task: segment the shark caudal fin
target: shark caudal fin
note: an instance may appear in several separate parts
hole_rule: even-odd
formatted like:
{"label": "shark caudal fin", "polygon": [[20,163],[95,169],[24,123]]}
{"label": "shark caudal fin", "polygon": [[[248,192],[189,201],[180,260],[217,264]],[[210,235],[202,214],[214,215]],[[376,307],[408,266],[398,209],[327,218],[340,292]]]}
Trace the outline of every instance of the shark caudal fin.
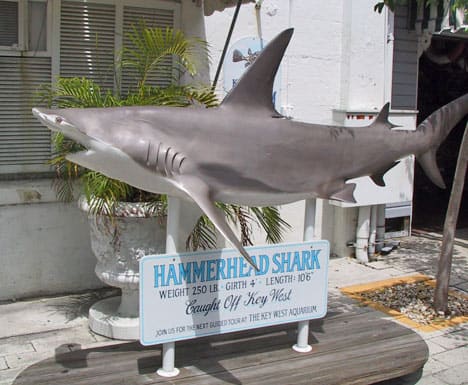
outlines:
{"label": "shark caudal fin", "polygon": [[437,186],[442,189],[445,189],[446,187],[445,183],[437,165],[436,158],[436,149],[432,149],[418,156],[417,159],[422,168],[429,179]]}
{"label": "shark caudal fin", "polygon": [[430,147],[416,155],[416,158],[430,180],[436,185],[441,188],[446,188],[445,184],[436,162],[436,150],[448,135],[453,128],[464,116],[468,114],[468,93],[443,106],[434,112],[421,123],[417,128],[417,132],[423,135],[430,137]]}
{"label": "shark caudal fin", "polygon": [[234,104],[241,113],[239,107],[256,111],[260,113],[264,112],[273,117],[283,117],[275,110],[272,99],[272,95],[274,79],[282,59],[293,33],[292,27],[282,32],[273,39],[261,52],[254,62],[248,68],[237,83],[235,87],[229,92],[222,102],[221,107],[228,107]]}

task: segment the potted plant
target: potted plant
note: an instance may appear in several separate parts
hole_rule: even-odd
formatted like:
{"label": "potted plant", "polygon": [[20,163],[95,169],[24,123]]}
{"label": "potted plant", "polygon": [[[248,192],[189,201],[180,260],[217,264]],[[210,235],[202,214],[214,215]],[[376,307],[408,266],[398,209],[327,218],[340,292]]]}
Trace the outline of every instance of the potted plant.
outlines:
{"label": "potted plant", "polygon": [[[139,331],[138,309],[139,259],[144,255],[164,252],[166,196],[148,193],[94,171],[85,169],[66,160],[66,155],[82,150],[82,146],[56,133],[52,139],[56,151],[52,163],[56,171],[55,188],[60,199],[67,201],[73,200],[77,179],[82,189],[82,194],[79,200],[80,207],[87,212],[90,225],[92,249],[98,260],[96,271],[99,278],[108,284],[122,289],[122,298],[111,298],[99,302],[90,309],[90,326],[93,331],[110,337],[122,339],[137,339]],[[114,94],[109,91],[104,91],[92,80],[84,78],[59,78],[54,87],[44,94],[50,105],[61,108],[111,107],[118,106],[144,105],[187,106],[197,103],[209,107],[217,104],[216,97],[210,89],[177,84],[183,73],[195,74],[198,55],[207,55],[206,43],[198,39],[186,38],[182,32],[170,29],[148,28],[142,23],[128,35],[133,47],[124,47],[118,69],[129,67],[135,76],[135,85],[124,94]],[[278,210],[272,207],[260,208],[246,208],[230,205],[219,205],[234,223],[240,224],[243,244],[251,244],[251,224],[253,219],[266,230],[268,241],[277,242],[281,240],[281,232],[289,225],[280,218]],[[207,217],[201,216],[187,241],[187,246],[193,249],[214,247],[216,243],[216,231]],[[162,88],[148,84],[149,77],[158,71],[168,58],[172,59],[174,65],[171,69],[172,85]]]}

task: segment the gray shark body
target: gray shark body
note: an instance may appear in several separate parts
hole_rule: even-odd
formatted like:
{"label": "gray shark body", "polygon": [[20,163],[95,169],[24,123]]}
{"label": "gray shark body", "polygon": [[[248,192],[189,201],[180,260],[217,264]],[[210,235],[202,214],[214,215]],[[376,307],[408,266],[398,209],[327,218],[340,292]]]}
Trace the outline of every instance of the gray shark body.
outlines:
{"label": "gray shark body", "polygon": [[85,146],[88,151],[69,155],[67,159],[144,190],[192,199],[207,214],[221,233],[252,263],[251,259],[215,205],[214,201],[253,206],[277,205],[314,197],[352,202],[355,184],[345,182],[350,179],[368,175],[379,185],[383,185],[382,175],[401,158],[411,154],[415,155],[432,181],[441,187],[445,187],[435,162],[435,151],[454,125],[468,112],[468,94],[456,100],[434,113],[414,131],[398,130],[388,120],[389,104],[385,106],[369,127],[351,128],[311,124],[285,119],[275,111],[271,101],[271,95],[274,77],[292,34],[292,30],[286,30],[276,37],[262,52],[218,108],[130,107],[46,110],[34,109],[34,114],[53,130],[61,132]]}

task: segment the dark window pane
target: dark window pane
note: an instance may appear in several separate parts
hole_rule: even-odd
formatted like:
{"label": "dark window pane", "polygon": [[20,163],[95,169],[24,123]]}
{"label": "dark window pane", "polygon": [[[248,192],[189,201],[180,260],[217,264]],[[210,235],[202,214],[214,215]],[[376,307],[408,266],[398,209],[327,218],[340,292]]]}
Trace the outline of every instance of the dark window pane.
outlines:
{"label": "dark window pane", "polygon": [[18,3],[9,1],[0,1],[0,46],[18,46]]}
{"label": "dark window pane", "polygon": [[47,3],[45,2],[29,1],[28,16],[29,14],[29,30],[28,43],[29,51],[47,51]]}

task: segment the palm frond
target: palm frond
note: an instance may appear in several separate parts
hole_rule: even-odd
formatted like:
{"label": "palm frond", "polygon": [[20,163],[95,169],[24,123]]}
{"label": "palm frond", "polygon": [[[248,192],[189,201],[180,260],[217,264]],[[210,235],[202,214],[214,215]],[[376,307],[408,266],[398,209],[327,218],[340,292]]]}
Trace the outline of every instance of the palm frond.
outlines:
{"label": "palm frond", "polygon": [[82,177],[84,183],[85,195],[89,205],[89,212],[92,214],[105,214],[111,216],[115,215],[117,204],[128,196],[132,187],[120,181],[109,178],[98,172],[89,170]]}
{"label": "palm frond", "polygon": [[212,249],[216,247],[216,230],[214,224],[210,221],[206,215],[202,215],[198,220],[196,224],[186,240],[186,249],[197,250],[201,249],[205,250],[208,249]]}
{"label": "palm frond", "polygon": [[124,47],[122,55],[122,67],[126,66],[135,69],[138,74],[138,80],[139,86],[145,86],[148,77],[157,71],[163,71],[165,67],[172,73],[175,69],[179,74],[172,80],[177,81],[182,73],[188,71],[192,76],[196,74],[196,69],[201,57],[208,55],[208,46],[206,42],[200,39],[186,37],[182,31],[169,28],[147,28],[144,22],[140,22],[138,25],[134,25],[127,36],[131,43],[131,46]]}
{"label": "palm frond", "polygon": [[281,218],[280,213],[277,207],[269,206],[267,207],[250,207],[250,209],[256,218],[261,227],[263,228],[266,233],[266,241],[269,243],[278,243],[282,241],[283,237],[283,233],[292,228],[285,220]]}

